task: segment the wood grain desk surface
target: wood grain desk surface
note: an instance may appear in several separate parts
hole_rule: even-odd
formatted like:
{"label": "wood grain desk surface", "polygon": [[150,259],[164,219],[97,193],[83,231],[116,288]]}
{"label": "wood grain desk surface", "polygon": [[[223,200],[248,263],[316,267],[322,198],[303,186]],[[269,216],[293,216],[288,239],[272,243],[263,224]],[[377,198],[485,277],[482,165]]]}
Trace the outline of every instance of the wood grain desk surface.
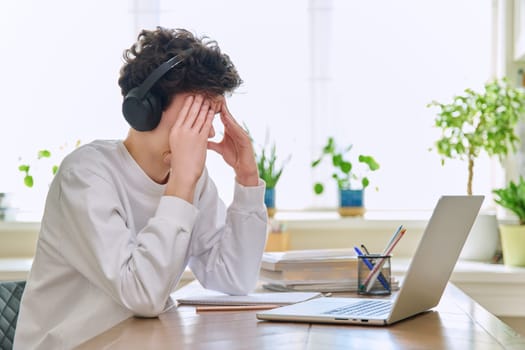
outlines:
{"label": "wood grain desk surface", "polygon": [[382,349],[473,349],[477,350],[514,349],[525,349],[525,339],[453,285],[449,283],[439,304],[435,309],[387,327],[367,326],[269,322],[257,320],[253,310],[197,313],[194,306],[182,306],[171,309],[157,318],[148,319],[130,318],[81,345],[78,349],[248,349]]}

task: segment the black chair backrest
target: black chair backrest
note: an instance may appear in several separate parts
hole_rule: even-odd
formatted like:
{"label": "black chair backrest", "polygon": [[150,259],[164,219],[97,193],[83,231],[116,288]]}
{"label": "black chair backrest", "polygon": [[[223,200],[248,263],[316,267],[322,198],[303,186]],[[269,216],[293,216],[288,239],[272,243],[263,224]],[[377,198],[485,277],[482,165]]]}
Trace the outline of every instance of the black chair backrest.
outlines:
{"label": "black chair backrest", "polygon": [[0,281],[0,349],[5,350],[11,350],[13,346],[14,337],[20,305],[20,301],[25,287],[25,281]]}

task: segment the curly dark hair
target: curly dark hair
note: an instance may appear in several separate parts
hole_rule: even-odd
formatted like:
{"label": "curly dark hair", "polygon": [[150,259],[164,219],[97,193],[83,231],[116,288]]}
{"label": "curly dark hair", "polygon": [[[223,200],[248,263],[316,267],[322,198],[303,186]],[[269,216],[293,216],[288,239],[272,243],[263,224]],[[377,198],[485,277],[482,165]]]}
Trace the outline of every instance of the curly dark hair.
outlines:
{"label": "curly dark hair", "polygon": [[123,56],[125,62],[121,69],[118,83],[124,97],[133,88],[139,86],[156,68],[169,59],[189,48],[193,49],[183,62],[169,71],[153,85],[151,92],[160,98],[163,111],[167,107],[176,93],[183,92],[199,92],[210,96],[230,93],[242,84],[242,80],[227,54],[222,53],[216,41],[212,40],[205,36],[199,38],[184,29],[168,29],[159,26],[154,30],[141,30],[137,40],[130,48],[125,50]]}

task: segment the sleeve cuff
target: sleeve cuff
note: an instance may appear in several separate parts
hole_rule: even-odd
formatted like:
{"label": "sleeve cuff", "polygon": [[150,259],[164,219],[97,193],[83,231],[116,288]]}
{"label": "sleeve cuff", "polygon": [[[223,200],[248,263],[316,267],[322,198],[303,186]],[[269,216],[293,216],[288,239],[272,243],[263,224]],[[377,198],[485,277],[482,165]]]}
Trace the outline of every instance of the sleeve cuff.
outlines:
{"label": "sleeve cuff", "polygon": [[235,181],[233,201],[231,208],[239,210],[250,211],[257,211],[265,209],[264,202],[264,194],[266,186],[264,181],[260,178],[257,186],[244,186]]}
{"label": "sleeve cuff", "polygon": [[156,217],[169,221],[177,222],[185,231],[190,232],[192,231],[196,218],[199,212],[197,208],[186,201],[180,198],[173,196],[162,196],[156,211]]}

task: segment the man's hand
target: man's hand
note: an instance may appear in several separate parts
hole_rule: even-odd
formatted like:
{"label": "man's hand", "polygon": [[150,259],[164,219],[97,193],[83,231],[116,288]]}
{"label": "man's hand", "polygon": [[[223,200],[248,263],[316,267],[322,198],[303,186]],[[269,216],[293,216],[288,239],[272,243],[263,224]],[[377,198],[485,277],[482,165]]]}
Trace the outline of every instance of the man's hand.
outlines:
{"label": "man's hand", "polygon": [[171,130],[169,136],[169,143],[171,154],[171,170],[166,189],[166,194],[176,196],[192,203],[196,184],[203,171],[205,163],[208,138],[212,127],[212,123],[215,113],[211,107],[210,102],[204,99],[203,96],[197,95],[187,97]]}
{"label": "man's hand", "polygon": [[244,186],[257,186],[259,181],[259,176],[254,154],[252,143],[247,133],[235,120],[228,110],[226,104],[225,100],[221,106],[220,116],[221,120],[224,125],[224,137],[219,143],[208,141],[208,148],[222,155],[227,164],[231,166],[234,170],[236,175],[236,179],[238,183]]}

